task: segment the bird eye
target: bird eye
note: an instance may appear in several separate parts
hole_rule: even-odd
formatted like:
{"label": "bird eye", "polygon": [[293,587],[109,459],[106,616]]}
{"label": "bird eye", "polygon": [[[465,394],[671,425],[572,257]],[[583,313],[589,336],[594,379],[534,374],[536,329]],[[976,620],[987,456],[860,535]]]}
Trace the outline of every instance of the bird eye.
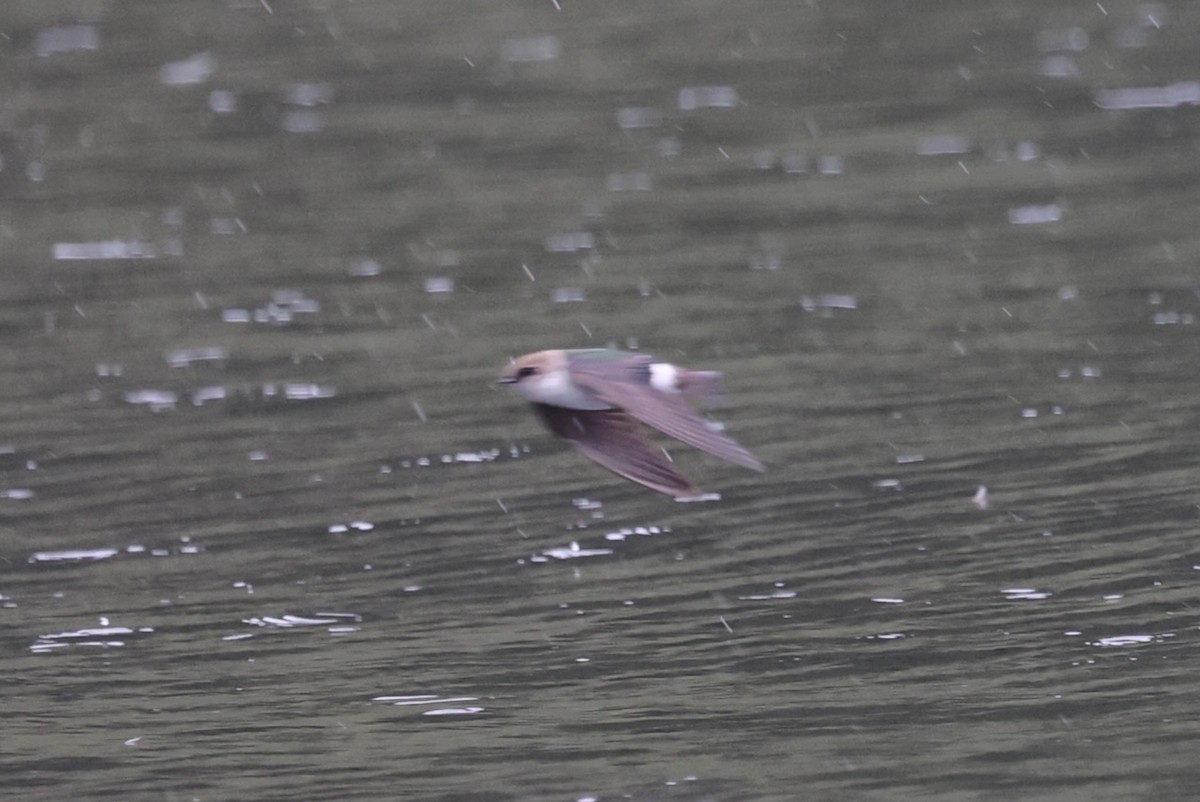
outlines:
{"label": "bird eye", "polygon": [[519,369],[517,373],[517,378],[519,379],[534,375],[538,372],[536,367],[526,366]]}

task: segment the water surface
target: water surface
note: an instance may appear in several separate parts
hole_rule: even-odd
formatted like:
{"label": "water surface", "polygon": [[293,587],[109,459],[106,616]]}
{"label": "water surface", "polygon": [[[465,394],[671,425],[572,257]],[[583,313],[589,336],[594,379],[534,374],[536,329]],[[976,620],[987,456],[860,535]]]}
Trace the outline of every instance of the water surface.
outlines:
{"label": "water surface", "polygon": [[[679,3],[15,3],[0,12],[0,256],[1,602],[6,716],[0,778],[28,798],[649,800],[1189,798],[1195,781],[1197,451],[1197,134],[1200,10],[1185,2],[741,3]],[[671,453],[718,502],[680,505],[609,476],[545,434],[520,400],[491,383],[509,356],[543,348],[609,345],[725,372],[734,405],[713,413],[770,468],[758,476],[681,447]]]}

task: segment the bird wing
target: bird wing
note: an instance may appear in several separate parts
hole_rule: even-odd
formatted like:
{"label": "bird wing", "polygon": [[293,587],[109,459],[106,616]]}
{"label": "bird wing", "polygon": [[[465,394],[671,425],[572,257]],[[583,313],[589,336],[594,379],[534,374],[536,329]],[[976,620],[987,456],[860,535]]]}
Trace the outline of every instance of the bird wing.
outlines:
{"label": "bird wing", "polygon": [[571,366],[573,380],[605,402],[624,411],[637,420],[685,443],[720,458],[755,471],[765,471],[765,467],[746,449],[731,438],[713,429],[709,422],[686,403],[680,395],[661,392],[650,384],[650,356],[638,355],[630,359],[617,361],[591,360],[576,360]]}
{"label": "bird wing", "polygon": [[582,454],[607,469],[625,478],[656,491],[673,496],[698,495],[698,491],[689,480],[678,472],[660,449],[655,449],[644,440],[632,419],[620,410],[577,410],[533,402],[534,408],[550,430],[557,435],[571,441]]}

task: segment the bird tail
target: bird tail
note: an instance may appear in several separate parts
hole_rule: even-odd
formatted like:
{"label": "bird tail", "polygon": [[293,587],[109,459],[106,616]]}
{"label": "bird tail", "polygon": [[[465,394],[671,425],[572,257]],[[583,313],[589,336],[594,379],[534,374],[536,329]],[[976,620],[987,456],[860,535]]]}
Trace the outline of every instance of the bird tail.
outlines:
{"label": "bird tail", "polygon": [[678,380],[679,390],[700,402],[711,405],[721,405],[727,403],[728,399],[723,386],[721,373],[717,371],[681,371]]}

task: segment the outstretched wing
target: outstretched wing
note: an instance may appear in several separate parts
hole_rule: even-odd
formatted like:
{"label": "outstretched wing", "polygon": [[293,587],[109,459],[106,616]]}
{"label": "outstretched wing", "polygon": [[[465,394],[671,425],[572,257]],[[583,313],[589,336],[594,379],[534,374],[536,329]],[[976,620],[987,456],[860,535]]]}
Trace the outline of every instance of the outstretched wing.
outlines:
{"label": "outstretched wing", "polygon": [[700,492],[677,471],[661,450],[649,445],[640,434],[634,421],[619,409],[603,410],[577,410],[533,402],[534,408],[550,430],[557,435],[571,441],[582,454],[609,470],[627,479],[659,492],[673,496],[696,495]]}
{"label": "outstretched wing", "polygon": [[764,471],[765,467],[747,450],[731,438],[713,429],[707,420],[688,405],[681,395],[658,391],[651,383],[650,365],[653,360],[647,355],[639,355],[623,360],[578,360],[571,362],[572,379],[605,402],[624,411],[639,421],[705,452],[755,471]]}

